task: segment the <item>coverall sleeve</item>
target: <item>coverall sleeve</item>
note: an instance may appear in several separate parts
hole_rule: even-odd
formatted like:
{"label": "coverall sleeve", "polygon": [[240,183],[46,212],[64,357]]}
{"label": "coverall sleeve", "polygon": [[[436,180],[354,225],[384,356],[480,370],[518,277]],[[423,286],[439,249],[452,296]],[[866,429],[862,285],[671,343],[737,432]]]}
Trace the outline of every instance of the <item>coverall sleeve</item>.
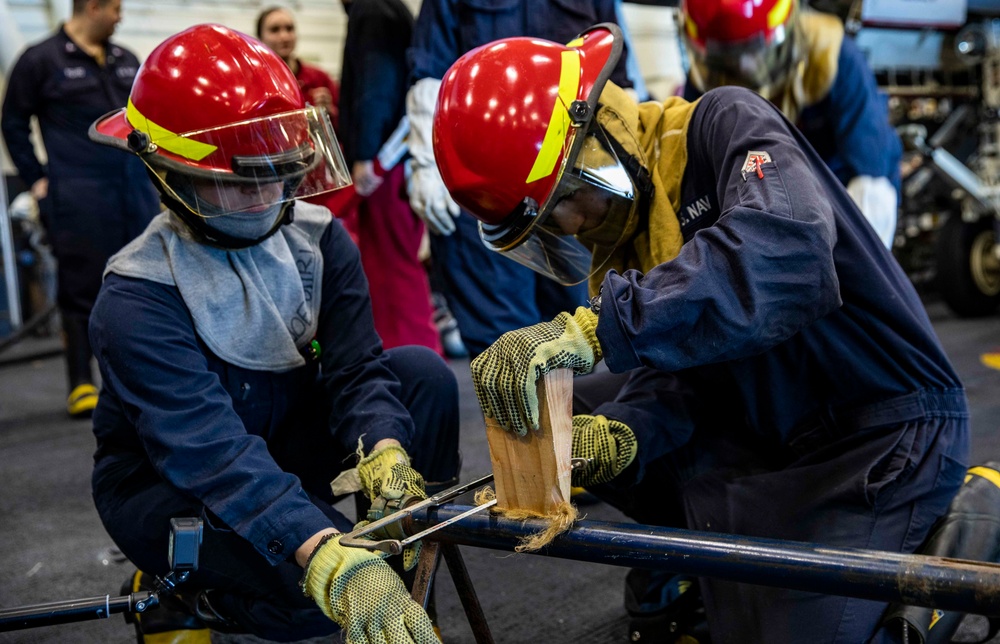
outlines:
{"label": "coverall sleeve", "polygon": [[901,143],[890,122],[885,97],[880,93],[873,74],[862,54],[852,39],[844,38],[838,60],[838,71],[830,94],[832,117],[839,156],[845,160],[849,176],[841,178],[846,181],[858,176],[887,177],[900,193],[900,174],[899,165],[902,153]]}
{"label": "coverall sleeve", "polygon": [[639,102],[649,100],[635,54],[628,24],[625,22],[620,0],[598,0],[596,8],[599,23],[612,23],[619,26],[624,37],[623,50],[616,66],[612,73],[610,80],[620,87],[636,89]]}
{"label": "coverall sleeve", "polygon": [[[263,438],[247,432],[218,376],[208,368],[208,361],[197,340],[192,320],[177,289],[147,281],[109,275],[91,318],[91,342],[99,360],[104,387],[112,389],[157,473],[171,485],[199,500],[273,564],[281,562],[312,534],[333,524],[312,504],[297,477],[280,469],[271,456]],[[291,546],[282,553],[269,553],[268,544],[275,540]]]}
{"label": "coverall sleeve", "polygon": [[355,138],[354,158],[360,162],[374,159],[388,134],[392,132],[399,120],[394,118],[399,112],[398,106],[406,99],[399,94],[399,88],[404,86],[407,70],[398,41],[406,36],[407,29],[397,29],[390,12],[379,3],[362,3],[351,10],[359,14],[352,15],[350,25],[352,37],[361,46],[355,47],[349,54],[360,59],[354,61],[357,77],[365,81],[356,85],[352,98],[351,113],[357,116],[357,132],[349,134]]}
{"label": "coverall sleeve", "polygon": [[[836,233],[832,207],[817,173],[829,171],[772,106],[748,90],[728,87],[706,93],[692,117],[687,138],[688,162],[683,179],[715,191],[720,214],[716,223],[695,233],[675,258],[643,274],[637,271],[609,272],[602,284],[603,302],[597,334],[610,370],[620,372],[643,365],[666,371],[746,358],[768,350],[842,304],[833,256]],[[754,153],[766,152],[770,160],[746,168]]]}
{"label": "coverall sleeve", "polygon": [[334,436],[348,452],[354,451],[362,437],[366,453],[381,439],[395,438],[405,447],[409,446],[414,430],[412,418],[399,399],[400,383],[388,366],[389,357],[383,352],[381,341],[375,330],[367,281],[363,272],[359,252],[338,221],[334,221],[323,237],[324,269],[323,297],[317,338],[322,348],[321,358],[323,383],[332,404],[330,426]]}
{"label": "coverall sleeve", "polygon": [[427,0],[422,2],[414,26],[411,46],[407,53],[410,71],[411,84],[424,78],[441,79],[450,66],[463,52],[459,50],[459,32],[457,22],[457,0]]}
{"label": "coverall sleeve", "polygon": [[9,76],[0,119],[0,126],[8,152],[24,183],[29,187],[46,175],[44,169],[36,156],[30,136],[32,116],[37,113],[41,97],[42,80],[45,76],[44,63],[29,48],[16,62]]}

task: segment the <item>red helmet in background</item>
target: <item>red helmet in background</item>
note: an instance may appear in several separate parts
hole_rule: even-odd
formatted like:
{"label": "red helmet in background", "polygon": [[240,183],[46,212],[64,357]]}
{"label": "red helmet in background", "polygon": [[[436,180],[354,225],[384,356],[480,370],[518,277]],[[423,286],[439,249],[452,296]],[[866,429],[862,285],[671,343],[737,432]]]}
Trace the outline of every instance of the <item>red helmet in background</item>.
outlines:
{"label": "red helmet in background", "polygon": [[432,130],[435,158],[444,182],[455,201],[480,220],[480,234],[487,246],[565,284],[579,283],[604,262],[614,245],[598,248],[582,245],[577,239],[545,225],[554,206],[584,184],[607,191],[614,208],[634,209],[634,186],[609,145],[606,136],[594,120],[598,99],[623,50],[623,38],[617,25],[601,23],[566,45],[535,38],[521,37],[503,39],[474,49],[457,60],[443,77]]}
{"label": "red helmet in background", "polygon": [[701,92],[724,85],[739,85],[756,91],[770,99],[783,86],[796,59],[796,20],[799,0],[682,0],[680,5],[683,37],[690,61],[690,78]]}
{"label": "red helmet in background", "polygon": [[[266,208],[348,185],[350,178],[325,111],[305,106],[297,81],[288,66],[274,52],[255,39],[221,25],[208,24],[194,26],[165,40],[150,54],[137,73],[127,106],[100,118],[90,128],[91,139],[138,154],[159,181],[158,188],[170,207],[188,221]],[[200,197],[208,193],[217,197],[211,203]],[[240,185],[243,191],[225,190]],[[226,200],[226,194],[239,195]]]}

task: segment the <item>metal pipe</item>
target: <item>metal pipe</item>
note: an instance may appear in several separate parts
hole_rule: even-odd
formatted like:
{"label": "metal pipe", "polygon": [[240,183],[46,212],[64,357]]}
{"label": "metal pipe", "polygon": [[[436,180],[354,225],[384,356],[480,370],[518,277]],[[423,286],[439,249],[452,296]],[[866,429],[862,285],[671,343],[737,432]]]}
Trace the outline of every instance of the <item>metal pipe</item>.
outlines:
{"label": "metal pipe", "polygon": [[108,618],[113,614],[132,611],[134,597],[146,596],[150,593],[139,593],[133,596],[110,597],[109,595],[39,604],[11,609],[0,610],[0,632],[90,620]]}
{"label": "metal pipe", "polygon": [[[581,520],[551,542],[540,554],[569,559],[622,566],[657,569],[730,581],[937,608],[993,616],[1000,616],[1000,564],[840,547],[827,547],[817,544],[702,532],[636,524]],[[513,520],[497,515],[476,514],[433,533],[433,538],[452,543],[512,551],[522,538],[543,530],[548,525],[543,519]],[[469,509],[463,506],[447,505],[414,512],[410,529],[421,530],[439,524]]]}
{"label": "metal pipe", "polygon": [[993,210],[995,207],[990,200],[987,190],[979,176],[944,148],[935,148],[930,154],[930,158],[934,165],[946,179],[950,179],[952,183],[966,192],[984,209]]}

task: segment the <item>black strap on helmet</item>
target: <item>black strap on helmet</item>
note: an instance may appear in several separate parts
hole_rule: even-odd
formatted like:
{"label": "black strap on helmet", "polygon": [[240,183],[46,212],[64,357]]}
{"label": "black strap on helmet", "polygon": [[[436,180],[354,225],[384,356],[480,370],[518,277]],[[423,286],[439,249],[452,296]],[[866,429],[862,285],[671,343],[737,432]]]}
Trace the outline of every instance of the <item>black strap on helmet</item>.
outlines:
{"label": "black strap on helmet", "polygon": [[640,162],[638,158],[628,153],[618,140],[609,134],[601,125],[597,124],[605,134],[605,139],[612,148],[615,154],[621,162],[635,185],[638,195],[637,200],[639,207],[647,207],[651,200],[654,190],[649,170]]}

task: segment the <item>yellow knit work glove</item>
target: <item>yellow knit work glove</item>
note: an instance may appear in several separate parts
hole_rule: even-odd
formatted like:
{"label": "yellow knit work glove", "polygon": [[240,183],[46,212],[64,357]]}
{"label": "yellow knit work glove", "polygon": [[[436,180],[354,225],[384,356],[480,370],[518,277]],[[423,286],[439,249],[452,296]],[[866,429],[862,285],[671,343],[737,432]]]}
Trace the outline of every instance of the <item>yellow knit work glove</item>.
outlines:
{"label": "yellow knit work glove", "polygon": [[560,313],[554,320],[505,333],[470,364],[476,393],[484,415],[497,420],[502,426],[523,436],[530,429],[538,430],[537,380],[553,369],[568,368],[577,374],[589,374],[602,357],[601,348],[596,336],[598,315],[589,308],[579,307],[574,314]]}
{"label": "yellow knit work glove", "polygon": [[[423,499],[427,498],[424,477],[411,467],[409,458],[403,447],[391,445],[373,452],[359,462],[357,469],[363,490],[371,502],[380,496],[388,500],[397,500],[408,494]],[[402,554],[404,570],[408,571],[417,565],[420,549],[420,541],[405,547]],[[355,525],[355,529],[365,526],[369,521],[362,521]]]}
{"label": "yellow knit work glove", "polygon": [[637,442],[634,434],[630,428],[619,421],[609,419],[604,416],[578,415],[573,417],[572,452],[573,458],[581,458],[589,460],[586,466],[572,471],[572,486],[585,487],[608,482],[620,474],[635,458],[637,451]]}
{"label": "yellow knit work glove", "polygon": [[370,500],[374,501],[379,495],[391,500],[400,498],[406,494],[426,499],[425,482],[421,474],[410,466],[410,460],[405,450],[396,444],[375,451],[360,460],[357,470],[364,491]]}
{"label": "yellow knit work glove", "polygon": [[440,642],[426,613],[410,596],[398,575],[377,555],[364,549],[342,547],[339,542],[342,535],[338,535],[321,544],[310,557],[302,583],[305,594],[313,599],[327,616],[341,626],[349,644],[435,644]]}

